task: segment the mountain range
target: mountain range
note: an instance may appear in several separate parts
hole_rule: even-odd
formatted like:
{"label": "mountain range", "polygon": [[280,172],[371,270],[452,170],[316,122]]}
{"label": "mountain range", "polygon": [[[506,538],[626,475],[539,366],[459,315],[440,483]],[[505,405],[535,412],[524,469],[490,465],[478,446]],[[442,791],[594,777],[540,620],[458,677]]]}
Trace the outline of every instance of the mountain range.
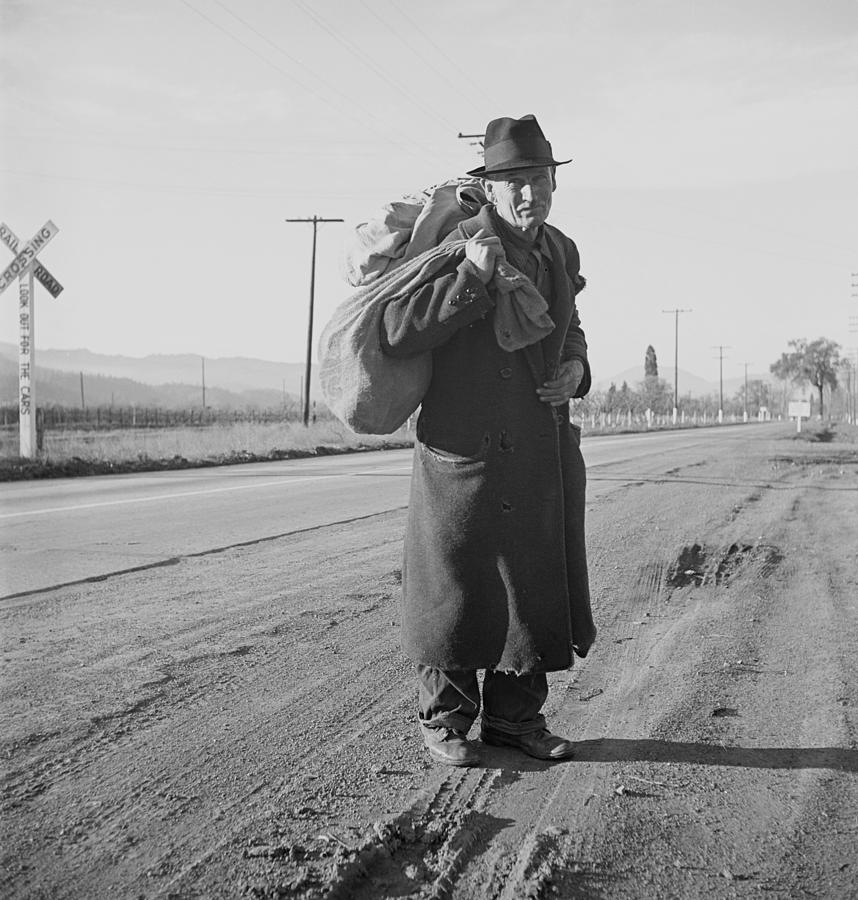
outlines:
{"label": "mountain range", "polygon": [[[134,405],[182,409],[202,406],[204,382],[206,406],[239,409],[248,407],[269,408],[300,402],[304,373],[304,364],[274,362],[248,358],[203,358],[193,354],[151,355],[144,357],[97,354],[87,350],[55,350],[39,348],[36,353],[36,395],[38,404],[58,404],[71,406]],[[0,341],[0,403],[14,403],[18,393],[17,346]],[[315,371],[311,380],[312,397],[318,396]]]}
{"label": "mountain range", "polygon": [[[38,348],[36,355],[36,394],[38,403],[77,406],[82,404],[81,390],[86,406],[111,405],[161,406],[167,408],[185,408],[201,406],[204,380],[206,405],[221,408],[274,408],[284,404],[300,402],[305,364],[268,361],[244,357],[204,358],[194,354],[150,355],[144,357],[98,354],[85,349],[57,350]],[[17,346],[7,342],[0,342],[0,403],[14,403],[17,396]],[[679,368],[679,395],[705,396],[719,393],[719,383],[707,381]],[[605,391],[613,382],[619,389],[625,380],[632,389],[645,379],[642,365],[627,369],[608,378],[595,378],[594,389]],[[742,384],[743,377],[724,379],[724,396],[733,396]],[[320,399],[317,380],[318,366],[314,366],[311,381],[311,397]],[[673,386],[673,367],[661,367],[659,376]],[[755,379],[771,376],[748,375]]]}

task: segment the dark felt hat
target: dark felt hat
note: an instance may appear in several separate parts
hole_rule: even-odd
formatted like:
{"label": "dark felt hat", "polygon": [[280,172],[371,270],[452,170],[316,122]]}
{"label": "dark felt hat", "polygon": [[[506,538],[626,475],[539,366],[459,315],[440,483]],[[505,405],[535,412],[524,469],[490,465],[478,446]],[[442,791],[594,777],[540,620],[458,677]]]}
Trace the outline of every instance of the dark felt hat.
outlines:
{"label": "dark felt hat", "polygon": [[484,141],[484,165],[468,172],[468,175],[483,177],[488,175],[517,169],[563,165],[572,160],[558,161],[554,159],[551,146],[545,137],[535,117],[529,113],[520,119],[502,118],[492,120],[487,126]]}

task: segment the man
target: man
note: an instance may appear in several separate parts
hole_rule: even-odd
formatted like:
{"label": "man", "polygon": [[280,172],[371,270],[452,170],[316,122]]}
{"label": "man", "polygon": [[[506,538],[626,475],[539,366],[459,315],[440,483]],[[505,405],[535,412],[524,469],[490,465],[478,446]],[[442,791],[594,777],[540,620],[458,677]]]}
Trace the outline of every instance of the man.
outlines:
{"label": "man", "polygon": [[[432,351],[433,375],[419,415],[403,569],[403,648],[418,667],[420,732],[433,759],[451,765],[472,765],[480,761],[477,746],[466,738],[482,706],[481,739],[486,744],[514,747],[538,759],[559,760],[573,756],[573,743],[548,731],[541,709],[548,695],[546,672],[570,668],[575,654],[585,656],[596,636],[590,609],[584,538],[585,475],[578,430],[570,425],[568,400],[585,395],[590,385],[587,348],[574,300],[584,285],[575,244],[546,222],[551,206],[558,163],[534,116],[494,119],[486,128],[484,165],[467,174],[482,178],[488,205],[459,225],[449,240],[467,239],[464,258],[454,256],[431,282],[386,304],[381,325],[381,346],[388,355],[406,357]],[[493,279],[498,262],[504,260],[526,275],[546,301],[554,326],[547,335],[511,352],[500,347],[494,318],[501,315],[501,298]],[[481,699],[476,671],[485,669]]]}

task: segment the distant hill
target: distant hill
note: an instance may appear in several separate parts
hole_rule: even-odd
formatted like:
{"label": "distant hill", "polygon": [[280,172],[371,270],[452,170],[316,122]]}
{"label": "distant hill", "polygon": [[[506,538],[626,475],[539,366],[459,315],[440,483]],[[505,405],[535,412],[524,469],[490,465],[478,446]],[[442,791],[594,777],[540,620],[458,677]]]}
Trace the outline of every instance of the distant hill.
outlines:
{"label": "distant hill", "polygon": [[[95,374],[83,374],[84,398],[87,407],[116,406],[158,407],[165,409],[194,409],[202,406],[202,385],[176,383],[146,384],[129,378]],[[219,409],[278,408],[285,404],[300,405],[299,395],[280,390],[252,389],[233,391],[207,384],[205,396],[206,406]],[[39,363],[36,370],[35,392],[38,406],[56,405],[81,407],[81,373],[61,371],[49,368]],[[0,403],[15,404],[18,392],[17,362],[0,354]]]}
{"label": "distant hill", "polygon": [[[201,391],[203,358],[192,354],[150,355],[143,357],[97,354],[84,349],[58,350],[38,348],[36,354],[37,369],[49,369],[76,374],[109,376],[121,379],[128,379],[147,385],[181,384],[190,386],[197,385]],[[205,358],[205,379],[208,397],[209,388],[221,388],[227,391],[238,392],[262,390],[300,395],[304,371],[303,363],[276,362],[242,357]],[[0,357],[17,362],[17,347],[13,344],[0,341]],[[312,395],[317,395],[316,371],[311,384]]]}
{"label": "distant hill", "polygon": [[[150,355],[143,357],[98,354],[84,349],[56,350],[38,348],[36,355],[37,402],[80,406],[80,377],[83,372],[86,405],[158,405],[168,408],[189,408],[202,405],[203,358],[192,354]],[[242,357],[205,358],[206,405],[222,408],[273,408],[283,404],[285,394],[288,401],[300,402],[304,371],[303,363],[278,362]],[[13,404],[17,395],[17,347],[13,344],[0,341],[0,401]],[[679,395],[700,397],[719,393],[719,382],[705,380],[680,368],[679,373]],[[604,378],[596,376],[594,390],[607,390],[612,382],[620,389],[624,380],[633,388],[644,380],[643,364]],[[724,379],[725,397],[733,397],[743,382],[743,376]],[[317,380],[318,366],[314,364],[311,388],[312,399],[322,401]],[[658,376],[673,386],[674,367],[661,366]],[[749,379],[771,380],[771,375],[749,374]]]}

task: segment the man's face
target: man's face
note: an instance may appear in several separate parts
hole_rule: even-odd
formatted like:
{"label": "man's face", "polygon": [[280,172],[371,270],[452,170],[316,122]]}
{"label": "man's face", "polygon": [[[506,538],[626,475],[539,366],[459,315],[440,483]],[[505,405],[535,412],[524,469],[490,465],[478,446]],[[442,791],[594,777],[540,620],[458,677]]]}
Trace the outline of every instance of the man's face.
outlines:
{"label": "man's face", "polygon": [[553,191],[556,185],[552,168],[548,167],[521,169],[493,175],[484,179],[484,187],[488,201],[494,204],[499,215],[512,226],[526,232],[533,234],[547,219],[551,206]]}

